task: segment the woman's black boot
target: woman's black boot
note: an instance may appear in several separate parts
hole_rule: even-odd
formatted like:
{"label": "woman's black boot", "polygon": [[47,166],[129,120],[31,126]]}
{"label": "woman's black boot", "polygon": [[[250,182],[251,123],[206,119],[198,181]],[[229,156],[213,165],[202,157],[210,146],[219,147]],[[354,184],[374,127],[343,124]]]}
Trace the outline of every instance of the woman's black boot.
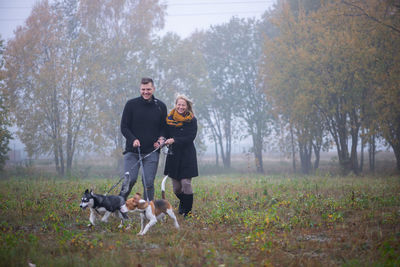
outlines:
{"label": "woman's black boot", "polygon": [[183,213],[184,215],[184,203],[183,205],[184,198],[184,194],[182,193],[178,193],[180,194],[175,194],[178,199],[180,200],[178,209],[178,213],[182,215]]}
{"label": "woman's black boot", "polygon": [[183,215],[186,217],[191,214],[192,207],[193,203],[193,194],[184,194],[183,207]]}

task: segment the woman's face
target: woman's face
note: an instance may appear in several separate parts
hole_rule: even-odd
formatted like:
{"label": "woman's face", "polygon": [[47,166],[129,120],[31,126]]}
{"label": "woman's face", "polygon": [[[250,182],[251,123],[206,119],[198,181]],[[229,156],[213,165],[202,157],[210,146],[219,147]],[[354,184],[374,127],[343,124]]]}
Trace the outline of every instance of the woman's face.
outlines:
{"label": "woman's face", "polygon": [[178,99],[176,103],[176,107],[175,108],[178,113],[182,115],[186,113],[187,109],[187,105],[186,101],[182,99]]}

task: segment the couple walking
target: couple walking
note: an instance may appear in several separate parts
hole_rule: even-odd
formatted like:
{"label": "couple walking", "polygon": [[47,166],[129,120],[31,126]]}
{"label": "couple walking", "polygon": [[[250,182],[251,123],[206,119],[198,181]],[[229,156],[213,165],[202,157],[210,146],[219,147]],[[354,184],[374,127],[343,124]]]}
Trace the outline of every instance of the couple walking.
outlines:
{"label": "couple walking", "polygon": [[[167,109],[165,104],[153,96],[155,89],[152,78],[142,78],[140,86],[140,96],[132,99],[127,102],[124,108],[121,120],[121,131],[126,140],[126,145],[124,153],[124,173],[130,172],[126,176],[121,189],[120,195],[127,199],[137,179],[140,165],[138,163],[140,153],[143,159],[143,170],[145,179],[144,198],[150,201],[154,199],[154,180],[156,175],[159,159],[159,148],[164,145],[168,145],[172,153],[168,153],[164,173],[172,179],[174,193],[180,201],[179,208],[179,213],[185,216],[191,213],[193,202],[193,191],[191,183],[192,178],[198,176],[198,172],[196,152],[194,142],[197,132],[197,120],[193,113],[192,103],[185,95],[178,95],[175,101],[175,107],[167,115]],[[158,148],[157,152],[152,152]]]}

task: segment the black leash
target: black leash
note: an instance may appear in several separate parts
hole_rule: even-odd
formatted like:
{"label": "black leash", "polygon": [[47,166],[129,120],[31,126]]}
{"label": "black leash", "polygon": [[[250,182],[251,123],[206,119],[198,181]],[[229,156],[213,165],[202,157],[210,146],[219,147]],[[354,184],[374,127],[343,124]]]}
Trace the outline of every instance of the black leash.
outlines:
{"label": "black leash", "polygon": [[142,158],[141,154],[140,147],[138,147],[139,160],[141,169],[142,171],[142,182],[144,189],[144,190],[146,194],[147,202],[149,202],[148,194],[147,190],[146,181],[144,170],[143,161],[142,163]]}
{"label": "black leash", "polygon": [[[142,158],[140,152],[140,147],[138,147],[139,155],[139,160],[130,168],[129,173],[130,173],[133,168],[140,163],[142,167],[142,160],[143,160],[162,147],[160,145],[159,147],[155,149],[151,152]],[[117,183],[112,186],[110,190],[109,189],[105,195],[105,196],[109,194],[126,176],[126,173],[121,177]],[[143,171],[143,166],[142,169]]]}
{"label": "black leash", "polygon": [[110,190],[106,192],[105,196],[107,196],[120,182],[126,177],[124,176],[121,178],[120,179],[117,183],[112,186]]}

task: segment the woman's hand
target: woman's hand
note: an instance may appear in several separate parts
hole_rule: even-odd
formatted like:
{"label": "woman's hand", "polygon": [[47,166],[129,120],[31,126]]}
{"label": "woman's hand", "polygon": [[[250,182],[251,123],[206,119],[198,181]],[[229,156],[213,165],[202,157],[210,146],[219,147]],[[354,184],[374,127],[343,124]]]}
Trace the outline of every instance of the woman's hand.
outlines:
{"label": "woman's hand", "polygon": [[166,140],[165,143],[166,145],[170,145],[174,143],[174,139],[172,138],[170,138]]}

